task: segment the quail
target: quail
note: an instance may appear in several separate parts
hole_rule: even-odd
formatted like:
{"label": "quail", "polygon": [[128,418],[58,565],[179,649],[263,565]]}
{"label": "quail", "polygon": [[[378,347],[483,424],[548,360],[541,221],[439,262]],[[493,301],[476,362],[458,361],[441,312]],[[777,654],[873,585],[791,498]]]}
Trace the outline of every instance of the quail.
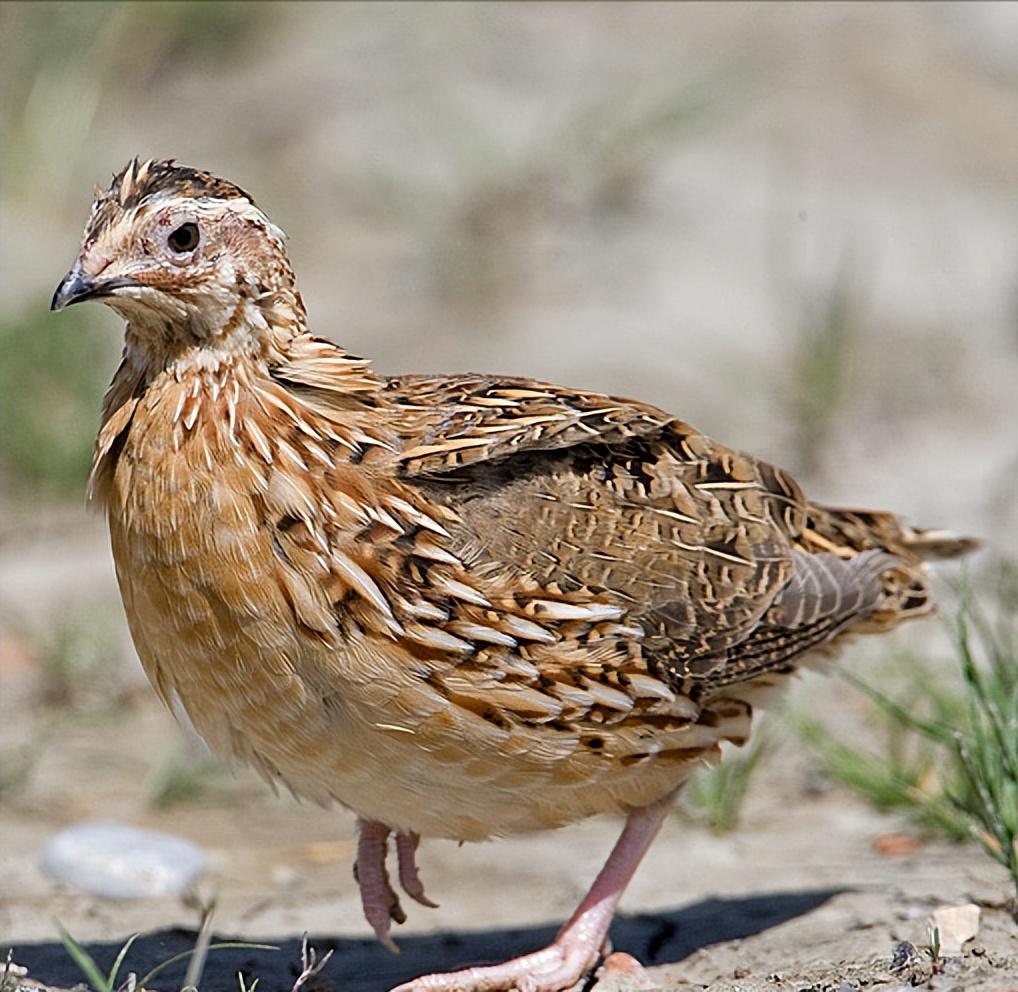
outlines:
{"label": "quail", "polygon": [[314,802],[343,804],[359,816],[357,874],[365,916],[382,942],[404,915],[386,867],[391,837],[399,885],[410,898],[430,906],[415,865],[420,836],[470,841],[561,826],[595,814],[623,814],[626,826],[589,892],[550,946],[501,964],[421,977],[399,989],[561,991],[595,966],[620,896],[690,773],[748,737],[754,705],[852,634],[884,631],[933,609],[923,559],[967,551],[971,542],[944,532],[914,529],[889,513],[829,508],[809,501],[789,473],[717,442],[654,405],[518,378],[481,374],[381,376],[364,360],[311,333],[280,230],[235,183],[167,160],[134,160],[95,199],[77,260],[54,294],[52,309],[97,298],[126,320],[124,353],[104,401],[88,490],[106,512],[121,595],[138,655],[161,701],[187,718],[213,749]]}

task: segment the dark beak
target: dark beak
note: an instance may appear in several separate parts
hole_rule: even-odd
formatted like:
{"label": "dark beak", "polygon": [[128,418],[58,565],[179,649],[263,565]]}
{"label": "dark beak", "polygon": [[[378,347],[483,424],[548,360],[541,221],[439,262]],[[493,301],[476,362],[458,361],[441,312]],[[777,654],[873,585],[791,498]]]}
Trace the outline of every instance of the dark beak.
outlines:
{"label": "dark beak", "polygon": [[58,311],[72,304],[111,295],[116,289],[142,285],[128,275],[98,281],[84,274],[77,264],[64,278],[57,287],[51,302],[51,310]]}

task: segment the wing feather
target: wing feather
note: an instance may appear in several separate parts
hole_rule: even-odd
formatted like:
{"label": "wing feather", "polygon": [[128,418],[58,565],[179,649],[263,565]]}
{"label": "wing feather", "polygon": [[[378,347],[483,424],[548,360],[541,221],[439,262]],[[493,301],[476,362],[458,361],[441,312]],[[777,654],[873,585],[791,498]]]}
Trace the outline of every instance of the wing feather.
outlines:
{"label": "wing feather", "polygon": [[[519,654],[543,678],[589,697],[590,687],[572,680],[593,666],[603,673],[622,672],[658,680],[667,693],[691,683],[720,687],[781,666],[879,608],[885,593],[881,575],[901,562],[864,544],[846,546],[807,502],[795,480],[774,466],[721,445],[659,409],[639,402],[521,379],[469,374],[381,379],[371,405],[386,412],[382,435],[394,475],[386,506],[404,522],[419,517],[416,536],[391,534],[388,540],[405,542],[415,564],[409,574],[447,618],[446,638],[417,636],[416,641],[475,661]],[[308,368],[280,368],[277,379],[320,397],[329,378],[352,373],[367,382],[368,374],[344,355],[338,365],[316,352],[307,359]],[[362,545],[382,588],[399,589],[404,552],[375,543]]]}

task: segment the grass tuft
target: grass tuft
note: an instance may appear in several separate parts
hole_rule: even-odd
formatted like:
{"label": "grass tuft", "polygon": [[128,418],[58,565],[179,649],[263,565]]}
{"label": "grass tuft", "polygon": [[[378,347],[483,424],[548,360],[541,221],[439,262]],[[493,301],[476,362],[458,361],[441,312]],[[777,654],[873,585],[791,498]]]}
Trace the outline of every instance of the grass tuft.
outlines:
{"label": "grass tuft", "polygon": [[[85,948],[58,922],[57,927],[60,938],[69,955],[76,964],[93,992],[131,992],[148,989],[150,982],[167,969],[180,962],[187,960],[189,964],[186,980],[181,992],[197,992],[197,985],[208,953],[220,949],[279,950],[275,945],[235,941],[210,943],[211,909],[203,915],[201,927],[194,949],[176,954],[161,962],[139,979],[132,971],[121,985],[116,984],[121,969],[132,946],[141,934],[135,934],[128,938],[119,950],[109,972],[105,974]],[[328,959],[328,954],[321,964]]]}
{"label": "grass tuft", "polygon": [[110,617],[110,609],[103,602],[93,606],[73,608],[55,620],[38,647],[41,663],[39,695],[47,705],[83,713],[97,713],[115,706],[119,699],[109,691],[122,660],[122,648],[117,630]]}
{"label": "grass tuft", "polygon": [[750,744],[743,750],[729,754],[718,764],[701,770],[690,780],[683,793],[680,813],[693,822],[701,824],[717,835],[732,832],[738,826],[742,809],[752,778],[762,759],[772,746],[772,737],[766,724],[756,731]]}
{"label": "grass tuft", "polygon": [[0,365],[0,422],[5,426],[0,435],[0,466],[17,487],[38,496],[40,492],[55,496],[77,495],[83,499],[84,483],[90,470],[93,441],[100,414],[100,399],[114,367],[115,338],[73,309],[57,317],[40,308],[36,315],[0,322],[0,349],[5,359]]}
{"label": "grass tuft", "polygon": [[183,740],[175,740],[158,758],[148,777],[147,786],[147,797],[149,805],[154,809],[163,810],[199,800],[222,786],[227,779],[228,767],[205,752],[196,754],[197,749],[189,746]]}
{"label": "grass tuft", "polygon": [[58,923],[58,933],[65,948],[95,992],[117,992],[116,980],[128,951],[140,934],[134,934],[127,939],[118,952],[108,974],[104,975],[102,971],[88,952],[63,926]]}
{"label": "grass tuft", "polygon": [[28,741],[7,747],[0,748],[0,803],[20,791],[27,785],[40,753],[40,735],[37,734]]}
{"label": "grass tuft", "polygon": [[853,257],[847,254],[825,290],[807,298],[795,333],[789,363],[790,377],[781,379],[781,400],[796,430],[794,451],[799,460],[798,471],[814,476],[825,469],[824,458],[838,422],[850,397],[854,354],[858,347],[860,292]]}
{"label": "grass tuft", "polygon": [[800,717],[799,730],[821,757],[827,775],[885,809],[902,809],[923,827],[957,841],[973,840],[1008,871],[1015,888],[1013,910],[1018,920],[1018,624],[1014,614],[1015,573],[1006,570],[997,585],[1000,608],[992,621],[964,587],[953,621],[954,669],[949,678],[930,677],[929,664],[910,655],[902,658],[907,684],[899,700],[869,685],[847,671],[841,673],[871,699],[888,746],[882,751],[867,750],[835,739],[820,723]]}

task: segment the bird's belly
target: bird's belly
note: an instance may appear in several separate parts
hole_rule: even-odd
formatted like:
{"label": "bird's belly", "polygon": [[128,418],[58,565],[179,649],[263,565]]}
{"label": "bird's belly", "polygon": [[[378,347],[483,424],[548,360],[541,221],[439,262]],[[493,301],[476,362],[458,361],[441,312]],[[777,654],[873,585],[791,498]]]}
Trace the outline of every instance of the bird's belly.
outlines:
{"label": "bird's belly", "polygon": [[[464,840],[559,827],[597,813],[625,813],[657,801],[680,786],[696,768],[719,757],[718,741],[748,735],[750,710],[744,703],[724,702],[704,720],[662,732],[659,750],[651,743],[650,726],[640,716],[611,728],[597,726],[604,745],[590,748],[587,727],[508,721],[495,722],[452,699],[418,674],[413,657],[398,644],[366,638],[348,641],[338,658],[325,652],[319,662],[335,673],[329,680],[334,690],[319,707],[327,714],[327,739],[314,764],[288,764],[285,776],[291,789],[309,796],[324,785],[334,797],[366,818],[380,821],[397,830]],[[634,740],[648,755],[634,761]]]}
{"label": "bird's belly", "polygon": [[[487,732],[490,725],[474,726],[475,717],[442,700],[429,700],[420,683],[389,681],[380,675],[368,685],[348,683],[324,701],[308,706],[305,717],[286,729],[289,739],[257,733],[247,740],[278,769],[279,775],[295,793],[320,802],[339,801],[364,818],[381,821],[397,831],[462,840],[480,840],[494,836],[559,827],[597,813],[625,812],[651,803],[677,788],[700,763],[696,760],[648,762],[636,768],[607,755],[594,755],[568,734],[557,735],[549,728],[517,728],[505,735]],[[343,661],[345,666],[357,671],[372,649],[358,644]],[[714,729],[708,743],[701,731],[702,758],[716,757]]]}
{"label": "bird's belly", "polygon": [[114,546],[125,604],[138,653],[157,692],[172,709],[182,706],[191,724],[216,753],[251,764],[272,784],[282,784],[296,795],[321,804],[339,802],[361,815],[402,831],[465,840],[557,827],[597,813],[622,812],[649,804],[679,786],[697,765],[697,757],[712,758],[719,732],[700,727],[689,760],[648,762],[636,767],[581,746],[576,734],[545,727],[498,727],[451,702],[413,674],[414,667],[396,645],[355,638],[337,647],[310,645],[270,596],[255,609],[244,613],[224,606],[223,591],[202,584],[196,564],[182,559],[170,565],[154,561],[151,546],[114,528]]}

